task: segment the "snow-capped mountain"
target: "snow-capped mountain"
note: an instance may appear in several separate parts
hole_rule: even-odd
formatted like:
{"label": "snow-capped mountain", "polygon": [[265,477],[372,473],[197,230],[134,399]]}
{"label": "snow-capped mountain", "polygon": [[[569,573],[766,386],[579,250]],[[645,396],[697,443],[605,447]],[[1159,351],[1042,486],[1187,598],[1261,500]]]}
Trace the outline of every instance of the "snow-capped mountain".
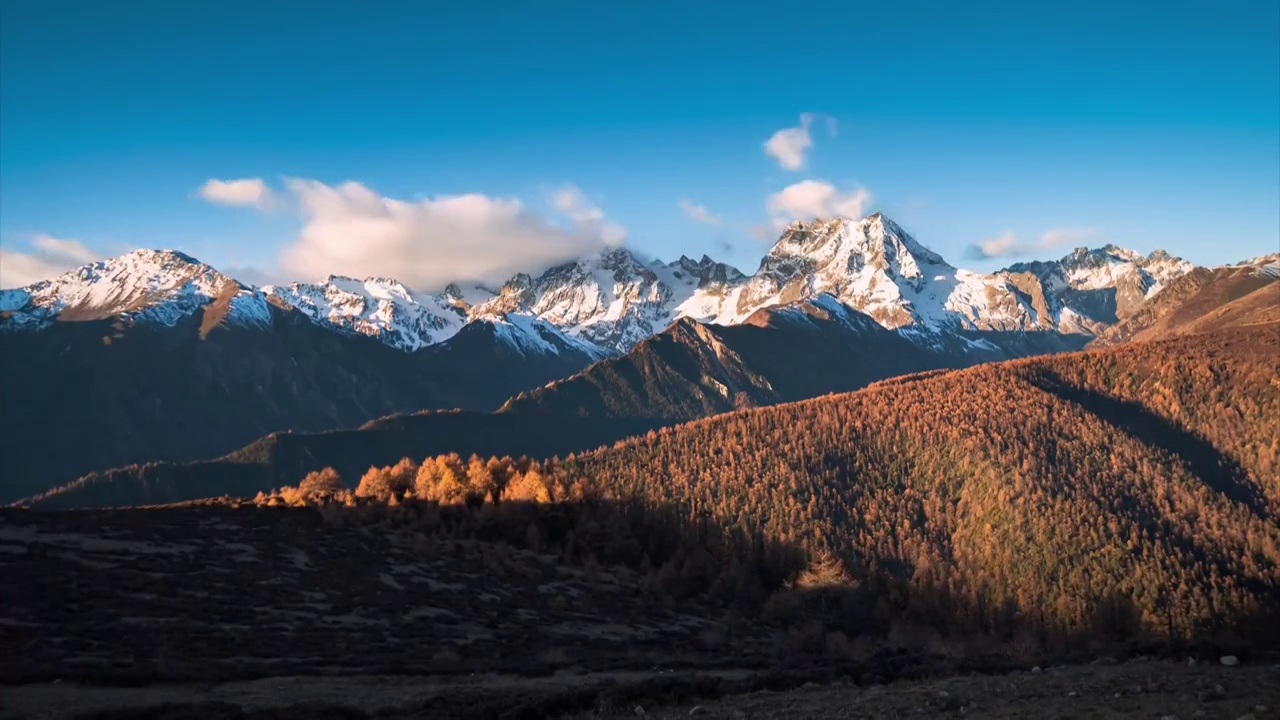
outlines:
{"label": "snow-capped mountain", "polygon": [[1280,253],[1274,253],[1266,255],[1258,256],[1241,262],[1236,264],[1235,267],[1247,266],[1255,268],[1255,272],[1259,275],[1270,277],[1280,277]]}
{"label": "snow-capped mountain", "polygon": [[1159,249],[1146,256],[1130,250],[1109,244],[1098,249],[1078,248],[1058,261],[1041,261],[1014,264],[1002,272],[1006,275],[1029,274],[1040,284],[1057,329],[1063,332],[1081,332],[1095,334],[1133,313],[1143,302],[1157,293],[1170,282],[1194,269],[1193,264]]}
{"label": "snow-capped mountain", "polygon": [[156,323],[169,326],[220,298],[228,303],[223,321],[245,325],[270,324],[270,312],[264,294],[182,253],[170,250],[136,250],[117,257],[83,266],[54,278],[18,289],[0,290],[0,312],[8,316],[0,328],[39,329],[56,320],[89,320],[117,317],[130,322]]}
{"label": "snow-capped mountain", "polygon": [[[399,350],[416,351],[450,340],[471,322],[491,322],[496,338],[523,353],[566,350],[596,358],[624,352],[682,318],[719,325],[742,324],[760,310],[827,296],[922,346],[947,351],[1022,354],[1043,346],[1023,343],[1020,338],[1065,338],[1066,346],[1078,346],[1125,317],[1171,281],[1191,271],[1192,264],[1158,250],[1146,256],[1112,245],[1097,249],[1078,249],[1059,260],[1019,263],[994,273],[978,273],[955,267],[879,212],[859,221],[840,218],[794,223],[785,229],[751,276],[709,258],[645,262],[623,248],[553,267],[537,275],[517,274],[495,292],[481,286],[452,284],[439,293],[419,293],[392,279],[331,276],[320,282],[269,286],[258,291],[178,252],[140,250],[18,290],[0,291],[1,328],[41,327],[56,317],[66,320],[121,316],[135,322],[171,324],[229,292],[230,322],[269,323],[268,303],[294,308],[319,325],[343,333],[369,336]],[[996,337],[1007,339],[1004,347],[991,344]]]}
{"label": "snow-capped mountain", "polygon": [[467,321],[468,305],[457,289],[437,295],[413,292],[398,281],[384,278],[357,279],[332,275],[319,283],[294,283],[284,286],[267,286],[262,289],[271,297],[296,308],[317,322],[345,331],[372,336],[395,348],[411,351],[446,340],[456,334]]}
{"label": "snow-capped mountain", "polygon": [[528,358],[538,356],[580,357],[589,362],[612,355],[607,350],[589,341],[566,333],[546,320],[525,314],[508,313],[475,316],[458,333],[487,334],[492,336],[492,347],[499,348],[501,352]]}
{"label": "snow-capped mountain", "polygon": [[657,262],[645,264],[625,249],[615,249],[600,255],[553,267],[535,278],[520,273],[502,286],[496,297],[476,307],[472,314],[510,313],[529,314],[547,321],[571,335],[583,338],[611,352],[624,352],[641,340],[662,330],[676,318],[688,316],[703,320],[714,316],[724,303],[726,289],[744,277],[738,270],[705,257],[697,262],[684,258],[669,264]]}
{"label": "snow-capped mountain", "polygon": [[833,219],[792,223],[782,234],[751,277],[706,257],[697,262],[685,257],[671,264],[641,262],[624,249],[552,268],[536,278],[518,274],[482,307],[536,315],[572,334],[620,353],[681,317],[722,325],[740,324],[762,309],[827,295],[913,340],[934,349],[990,352],[998,349],[978,334],[1052,332],[1078,336],[1077,346],[1130,310],[1132,304],[1155,293],[1168,281],[1190,270],[1191,264],[1158,251],[1147,257],[1112,246],[1095,251],[1079,250],[1058,261],[1029,264],[994,273],[978,273],[954,267],[879,212],[863,220]]}
{"label": "snow-capped mountain", "polygon": [[736,298],[735,312],[740,318],[763,307],[830,294],[845,304],[872,317],[884,327],[915,335],[973,330],[1026,330],[1035,327],[1035,312],[1005,278],[955,268],[879,213],[859,221],[839,219],[792,223],[765,257],[757,273],[744,283]]}

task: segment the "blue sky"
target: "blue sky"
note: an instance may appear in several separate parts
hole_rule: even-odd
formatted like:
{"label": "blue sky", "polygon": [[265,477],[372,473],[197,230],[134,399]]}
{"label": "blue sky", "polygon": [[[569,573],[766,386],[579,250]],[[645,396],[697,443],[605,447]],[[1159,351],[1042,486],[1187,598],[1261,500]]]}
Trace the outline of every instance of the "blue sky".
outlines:
{"label": "blue sky", "polygon": [[[707,253],[753,271],[778,222],[832,208],[885,212],[956,265],[995,270],[1011,257],[974,258],[972,245],[1034,257],[1060,257],[1074,244],[1113,242],[1147,252],[1159,246],[1206,265],[1280,250],[1280,12],[1275,2],[823,3],[499,3],[85,2],[7,0],[0,12],[0,270],[7,284],[21,261],[36,269],[141,246],[179,248],[220,267],[251,268],[274,278],[376,270],[426,286],[449,274],[490,276],[617,241],[659,258]],[[808,150],[770,157],[764,144],[780,130],[800,128],[807,113]],[[211,202],[198,192],[210,179],[263,181],[230,189]]]}

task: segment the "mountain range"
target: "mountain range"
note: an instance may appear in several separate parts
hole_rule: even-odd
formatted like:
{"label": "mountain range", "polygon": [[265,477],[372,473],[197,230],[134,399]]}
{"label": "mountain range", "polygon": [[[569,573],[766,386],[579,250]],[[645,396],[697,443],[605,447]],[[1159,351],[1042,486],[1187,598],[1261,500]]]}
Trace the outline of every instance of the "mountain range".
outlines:
{"label": "mountain range", "polygon": [[957,269],[879,212],[858,222],[843,218],[794,223],[786,228],[751,276],[711,259],[644,262],[624,248],[550,268],[536,277],[519,273],[495,291],[476,284],[450,283],[441,293],[417,293],[394,279],[330,276],[322,281],[252,288],[180,252],[141,250],[74,270],[54,279],[0,293],[4,329],[38,330],[55,322],[120,317],[130,322],[169,325],[218,299],[226,306],[213,321],[252,327],[269,323],[268,303],[292,309],[337,332],[370,336],[398,350],[413,351],[447,342],[470,322],[507,323],[503,338],[529,349],[567,346],[596,357],[620,354],[681,318],[721,325],[741,324],[759,310],[826,294],[920,344],[996,351],[978,337],[983,333],[1055,332],[1081,342],[1133,312],[1140,303],[1194,266],[1159,250],[1147,256],[1112,245],[1095,250],[1080,248],[1058,261],[1016,264],[990,275]]}
{"label": "mountain range", "polygon": [[709,258],[646,262],[621,248],[552,268],[536,276],[519,274],[496,289],[456,282],[437,293],[417,292],[392,279],[331,276],[320,282],[253,287],[179,252],[138,250],[23,288],[0,291],[0,344],[7,401],[4,408],[5,501],[45,491],[91,471],[147,461],[186,461],[219,455],[272,432],[349,429],[382,415],[440,408],[675,421],[851,389],[901,373],[1080,348],[1133,315],[1165,287],[1193,271],[1192,264],[1159,251],[1146,256],[1114,246],[1077,250],[1057,261],[1020,264],[986,275],[956,268],[879,213],[859,221],[836,219],[794,223],[785,229],[751,276]]}

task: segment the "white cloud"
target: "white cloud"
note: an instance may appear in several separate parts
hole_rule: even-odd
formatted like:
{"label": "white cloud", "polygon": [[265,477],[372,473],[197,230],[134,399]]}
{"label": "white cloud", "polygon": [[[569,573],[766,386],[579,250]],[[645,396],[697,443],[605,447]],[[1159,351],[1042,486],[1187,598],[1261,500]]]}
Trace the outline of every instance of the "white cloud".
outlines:
{"label": "white cloud", "polygon": [[36,235],[31,239],[32,253],[24,253],[0,249],[0,287],[5,288],[21,287],[52,278],[68,270],[97,260],[99,256],[77,240],[55,238],[47,235]]}
{"label": "white cloud", "polygon": [[33,238],[32,243],[35,248],[46,256],[78,265],[95,262],[100,256],[88,248],[81,241],[72,239],[61,239],[40,233]]}
{"label": "white cloud", "polygon": [[861,220],[872,199],[869,191],[862,187],[843,192],[828,182],[812,180],[804,180],[788,186],[767,198],[767,208],[775,228],[780,228],[795,220],[807,220],[817,218],[842,217]]}
{"label": "white cloud", "polygon": [[983,258],[1006,257],[1021,253],[1020,243],[1012,231],[1006,231],[1000,235],[983,241],[971,247],[969,253],[970,257]]}
{"label": "white cloud", "polygon": [[275,194],[261,178],[247,178],[231,180],[209,179],[197,191],[198,195],[207,201],[220,205],[253,207],[264,209],[271,207],[275,202]]}
{"label": "white cloud", "polygon": [[716,226],[721,224],[722,218],[718,215],[713,213],[703,206],[694,203],[686,199],[682,199],[678,202],[680,207],[687,217],[696,222],[708,225]]}
{"label": "white cloud", "polygon": [[1082,243],[1097,238],[1100,234],[1096,228],[1055,228],[1044,233],[1040,239],[1040,248],[1051,248]]}
{"label": "white cloud", "polygon": [[780,129],[768,138],[763,145],[764,153],[773,158],[785,169],[793,171],[802,169],[806,165],[808,151],[813,147],[813,139],[811,127],[815,119],[821,118],[825,121],[829,135],[835,137],[838,131],[838,124],[834,117],[817,115],[812,113],[802,113],[799,126]]}
{"label": "white cloud", "polygon": [[350,181],[333,187],[315,180],[289,179],[286,184],[303,215],[304,225],[297,239],[281,254],[282,269],[297,276],[318,278],[330,273],[393,277],[424,291],[438,288],[449,282],[474,280],[498,284],[517,272],[534,272],[622,242],[626,230],[610,221],[573,186],[554,193],[553,204],[573,222],[567,228],[525,208],[518,199],[468,194],[405,201],[382,196],[362,184]]}
{"label": "white cloud", "polygon": [[1056,228],[1045,232],[1035,241],[1020,241],[1012,231],[1006,231],[1000,235],[970,246],[967,251],[967,256],[974,259],[1008,258],[1025,256],[1062,246],[1086,241],[1097,237],[1100,233],[1094,228]]}
{"label": "white cloud", "polygon": [[555,207],[573,221],[581,231],[599,236],[609,247],[620,247],[626,239],[626,232],[623,227],[608,220],[603,211],[588,200],[577,186],[569,185],[556,191],[552,197]]}

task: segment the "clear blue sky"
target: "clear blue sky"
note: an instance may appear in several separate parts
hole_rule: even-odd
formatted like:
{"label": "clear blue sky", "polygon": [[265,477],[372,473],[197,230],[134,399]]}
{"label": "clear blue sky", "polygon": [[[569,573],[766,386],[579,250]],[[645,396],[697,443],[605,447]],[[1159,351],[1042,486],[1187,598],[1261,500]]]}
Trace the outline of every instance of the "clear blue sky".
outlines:
{"label": "clear blue sky", "polygon": [[[0,18],[0,249],[27,253],[36,234],[81,241],[97,254],[143,246],[179,248],[217,265],[274,267],[304,222],[287,207],[266,212],[205,202],[195,192],[209,179],[261,178],[281,194],[285,177],[361,182],[381,195],[408,200],[469,193],[516,199],[554,219],[553,190],[572,184],[627,232],[627,245],[663,258],[707,253],[752,271],[768,243],[750,231],[769,222],[768,196],[808,179],[870,191],[872,204],[957,264],[992,270],[1008,259],[965,259],[966,247],[1010,231],[1027,247],[1051,229],[1092,228],[1094,238],[1149,251],[1157,247],[1211,265],[1280,250],[1280,4],[1276,0],[1196,2],[743,2],[351,3],[5,0]],[[836,119],[835,137],[818,117],[804,169],[788,171],[762,150],[772,133],[797,124],[802,111]],[[678,205],[685,198],[723,219],[717,227],[691,220]],[[1042,258],[1066,253],[1056,248],[1032,248]]]}

